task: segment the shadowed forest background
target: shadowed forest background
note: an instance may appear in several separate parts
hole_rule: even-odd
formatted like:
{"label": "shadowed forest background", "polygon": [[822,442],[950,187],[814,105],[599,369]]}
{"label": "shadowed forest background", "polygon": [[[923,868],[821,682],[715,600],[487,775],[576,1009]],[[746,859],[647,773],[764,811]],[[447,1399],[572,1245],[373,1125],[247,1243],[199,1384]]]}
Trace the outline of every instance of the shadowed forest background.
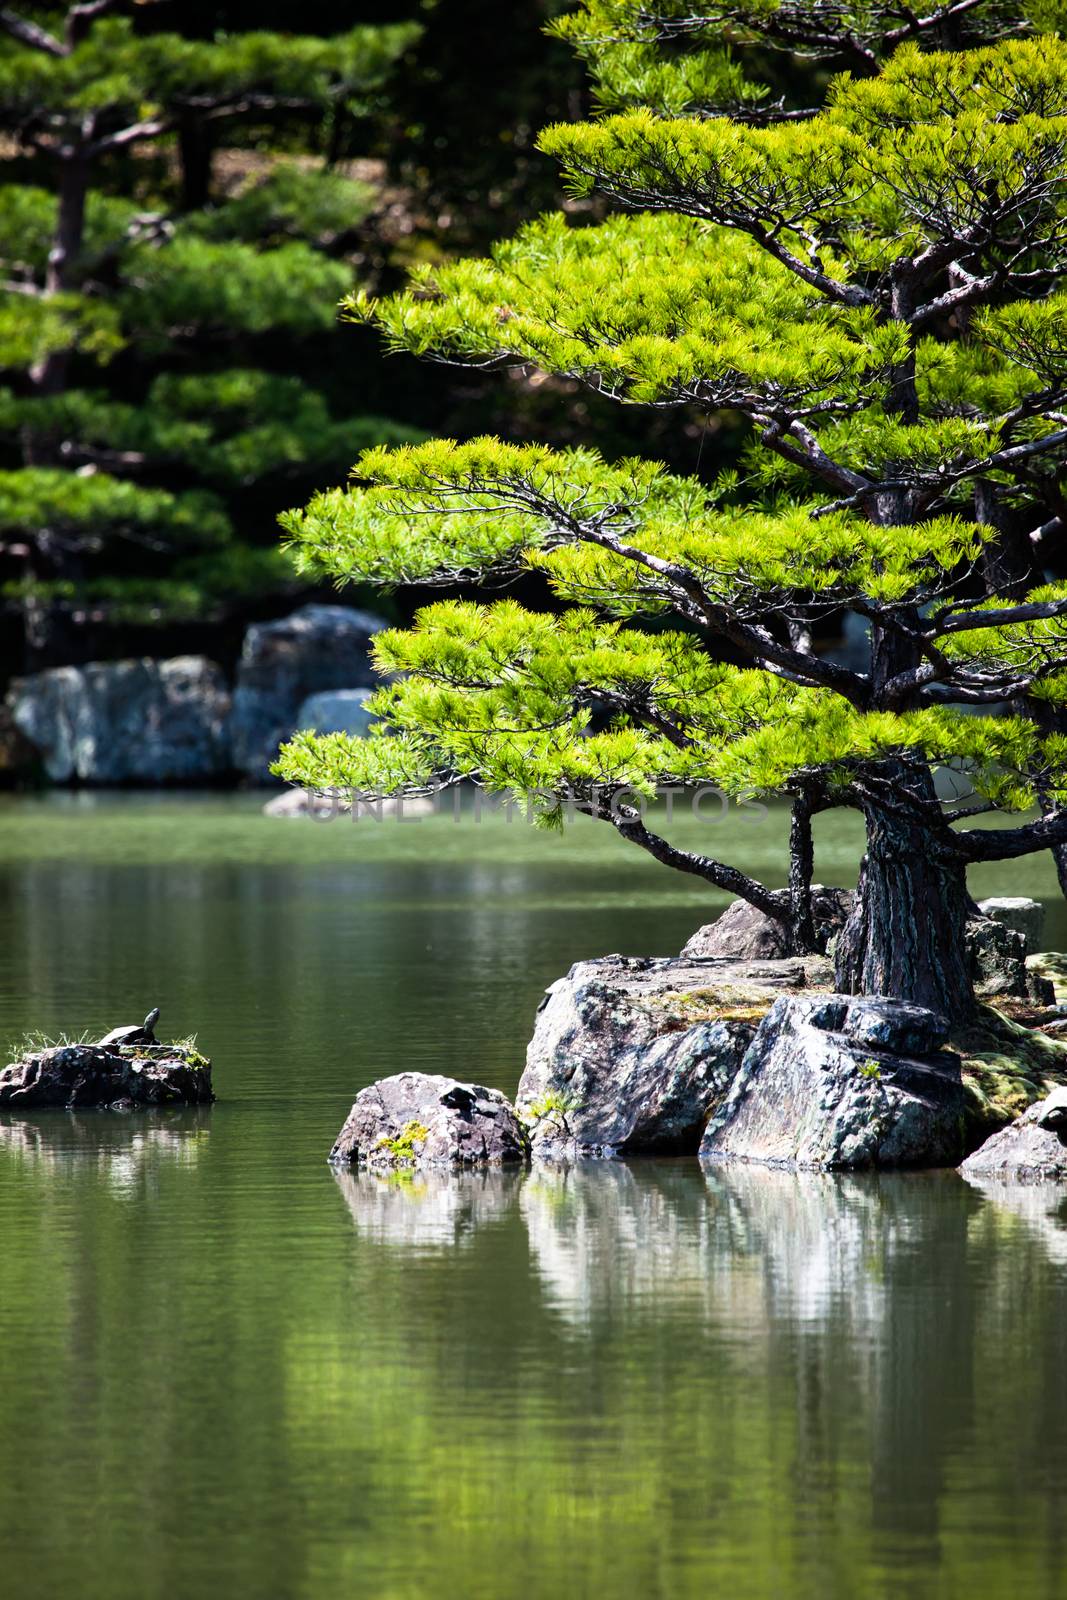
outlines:
{"label": "shadowed forest background", "polygon": [[[0,685],[23,671],[133,656],[202,652],[232,669],[246,625],[332,593],[297,581],[278,540],[277,513],[344,479],[361,448],[435,433],[460,439],[486,432],[558,445],[595,441],[608,458],[640,449],[683,471],[710,475],[735,453],[742,431],[716,420],[623,407],[542,375],[473,373],[388,354],[374,331],[337,322],[336,300],[357,284],[380,293],[399,286],[412,263],[485,250],[524,219],[567,202],[555,164],[532,148],[541,126],[589,112],[584,71],[567,46],[543,34],[557,0],[521,0],[502,15],[488,0],[332,5],[311,2],[299,8],[299,32],[328,39],[367,25],[392,30],[394,56],[319,104],[206,118],[106,154],[90,170],[84,242],[72,272],[88,330],[63,357],[62,393],[39,371],[51,347],[28,315],[46,280],[59,166],[34,139],[42,125],[25,62],[51,61],[6,38],[0,65],[0,249],[4,280],[0,332],[0,586],[3,609]],[[116,8],[138,40],[173,34],[216,52],[220,79],[263,32],[294,30],[292,6],[169,4]],[[394,616],[407,618],[426,596],[409,590],[393,598]]]}

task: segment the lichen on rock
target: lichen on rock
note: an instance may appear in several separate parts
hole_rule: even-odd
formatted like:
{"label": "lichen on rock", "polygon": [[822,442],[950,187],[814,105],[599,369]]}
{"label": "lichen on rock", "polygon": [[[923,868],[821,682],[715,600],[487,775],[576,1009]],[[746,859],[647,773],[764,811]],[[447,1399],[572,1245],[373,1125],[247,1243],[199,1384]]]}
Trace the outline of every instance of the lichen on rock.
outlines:
{"label": "lichen on rock", "polygon": [[360,1092],[328,1157],[333,1165],[409,1172],[421,1168],[497,1166],[528,1159],[529,1137],[511,1105],[499,1091],[437,1075],[407,1071],[375,1082]]}

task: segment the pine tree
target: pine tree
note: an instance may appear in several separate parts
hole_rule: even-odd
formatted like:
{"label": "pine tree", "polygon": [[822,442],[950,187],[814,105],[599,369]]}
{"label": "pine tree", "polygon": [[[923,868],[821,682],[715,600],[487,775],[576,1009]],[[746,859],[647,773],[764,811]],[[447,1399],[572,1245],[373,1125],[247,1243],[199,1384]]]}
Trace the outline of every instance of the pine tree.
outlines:
{"label": "pine tree", "polygon": [[[538,794],[548,820],[576,805],[669,864],[749,899],[811,947],[811,816],[834,806],[861,810],[868,838],[855,909],[835,951],[842,990],[899,996],[963,1016],[974,1002],[965,941],[968,866],[1067,843],[1067,588],[1040,569],[1063,545],[1067,293],[1067,53],[1049,5],[1031,19],[996,2],[859,7],[766,0],[697,10],[676,0],[590,0],[563,25],[596,70],[606,115],[541,137],[579,195],[604,195],[624,213],[593,225],[562,214],[532,224],[486,259],[423,271],[407,293],[374,303],[355,295],[348,314],[375,322],[393,347],[452,362],[541,368],[635,404],[740,413],[752,429],[742,469],[705,486],[651,464],[481,440],[368,452],[357,470],[372,487],[321,495],[284,523],[303,560],[344,580],[430,583],[542,570],[567,610],[539,616],[513,604],[440,603],[377,643],[380,667],[404,675],[376,697],[389,733],[366,741],[298,736],[278,769],[291,781],[361,793],[426,791],[440,774]],[[787,795],[793,804],[791,885],[780,891],[650,834],[633,799],[666,784],[713,784],[734,795]],[[796,53],[801,106],[765,91],[721,39]],[[812,648],[819,619],[852,611],[870,630],[867,670],[846,669]],[[935,768],[958,769],[974,792],[965,803],[938,798]],[[1039,803],[1039,820],[1003,819]]]}
{"label": "pine tree", "polygon": [[[336,300],[353,285],[343,243],[372,207],[374,193],[313,156],[372,103],[417,31],[411,25],[367,26],[330,38],[242,30],[207,40],[155,29],[152,1],[86,0],[61,13],[42,8],[0,9],[0,126],[11,135],[0,193],[0,369],[0,421],[7,443],[0,479],[0,531],[8,603],[21,606],[29,665],[63,660],[79,616],[167,618],[292,582],[282,552],[247,539],[240,512],[253,490],[267,498],[266,526],[294,477],[308,491],[347,465],[354,440],[402,442],[413,432],[374,416],[335,417],[320,386],[286,370],[309,338],[330,329]],[[248,169],[240,182],[223,187],[214,172],[223,138],[228,162]],[[262,146],[283,151],[267,163]]]}

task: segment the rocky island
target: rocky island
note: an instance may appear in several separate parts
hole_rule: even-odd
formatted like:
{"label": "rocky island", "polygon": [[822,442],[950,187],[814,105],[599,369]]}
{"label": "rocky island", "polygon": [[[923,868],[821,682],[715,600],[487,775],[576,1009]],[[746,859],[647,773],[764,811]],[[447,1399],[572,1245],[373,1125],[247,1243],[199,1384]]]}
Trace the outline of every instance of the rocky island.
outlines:
{"label": "rocky island", "polygon": [[[931,1008],[899,1000],[836,993],[828,957],[782,955],[776,926],[740,901],[695,934],[678,958],[606,957],[576,964],[549,988],[539,1009],[513,1108],[497,1091],[423,1074],[404,1073],[363,1090],[329,1157],[335,1165],[404,1169],[677,1154],[802,1168],[848,1170],[976,1166],[991,1148],[1003,1173],[1017,1150],[1045,1174],[1059,1169],[1044,1145],[1059,1138],[1055,1107],[1042,1122],[1037,1108],[1067,1083],[1067,1006],[1058,1004],[1054,979],[1063,979],[1063,959],[1053,952],[1027,954],[1029,940],[1040,938],[1042,909],[1035,901],[986,901],[977,909],[969,942],[977,1002],[970,1019],[952,1024]],[[820,900],[829,937],[847,914],[847,895],[823,890]]]}
{"label": "rocky island", "polygon": [[96,1042],[76,1041],[33,1044],[18,1050],[18,1058],[0,1070],[0,1109],[96,1108],[120,1112],[139,1108],[206,1104],[213,1101],[211,1061],[196,1049],[195,1038],[177,1043],[159,1043],[153,1032],[159,1013],[157,1008],[149,1013],[143,1024],[118,1027]]}

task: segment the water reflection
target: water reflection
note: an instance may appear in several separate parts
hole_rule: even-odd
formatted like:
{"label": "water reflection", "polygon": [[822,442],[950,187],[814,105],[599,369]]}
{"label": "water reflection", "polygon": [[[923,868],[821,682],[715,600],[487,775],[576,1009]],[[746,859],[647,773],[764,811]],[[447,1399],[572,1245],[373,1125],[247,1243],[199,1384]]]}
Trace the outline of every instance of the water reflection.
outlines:
{"label": "water reflection", "polygon": [[453,1175],[447,1172],[382,1174],[359,1171],[335,1171],[335,1177],[361,1238],[379,1243],[419,1249],[456,1248],[470,1243],[480,1229],[490,1223],[499,1221],[517,1202],[522,1179],[516,1170]]}
{"label": "water reflection", "polygon": [[209,1106],[183,1110],[138,1112],[127,1115],[103,1112],[72,1113],[51,1111],[23,1117],[0,1114],[0,1154],[12,1156],[24,1168],[67,1177],[92,1172],[113,1192],[138,1196],[151,1186],[161,1165],[191,1167],[198,1161],[210,1132],[211,1112]]}
{"label": "water reflection", "polygon": [[991,1176],[967,1174],[967,1183],[988,1202],[983,1209],[982,1223],[1003,1234],[1012,1234],[1020,1223],[1027,1236],[1039,1242],[1050,1263],[1060,1267],[1067,1266],[1067,1185],[1046,1182],[1005,1182]]}
{"label": "water reflection", "polygon": [[[344,1177],[341,1187],[360,1234],[396,1248],[397,1260],[414,1244],[467,1248],[481,1228],[522,1225],[538,1289],[524,1311],[525,1324],[567,1369],[594,1354],[619,1385],[604,1396],[611,1409],[687,1406],[693,1488],[722,1452],[761,1451],[777,1485],[779,1532],[799,1549],[825,1523],[827,1543],[844,1561],[854,1530],[837,1524],[834,1508],[846,1491],[865,1519],[864,1554],[880,1572],[936,1571],[954,1528],[969,1527],[959,1571],[994,1558],[1004,1531],[1004,1498],[1013,1480],[1067,1483],[1067,1440],[1043,1397],[1067,1398],[1058,1334],[1067,1306],[1067,1193],[1003,1187],[988,1198],[954,1174],[843,1176],[720,1165],[701,1174],[696,1163],[673,1161],[546,1166],[507,1180],[442,1175],[423,1184],[382,1188],[379,1181]],[[403,1281],[408,1307],[441,1316],[442,1278],[420,1280],[412,1254]],[[1027,1418],[1028,1438],[1005,1445],[1002,1431],[1012,1410]],[[1027,1352],[1025,1365],[1005,1372],[999,1363],[1011,1352]],[[640,1427],[677,1427],[654,1409]],[[993,1466],[987,1453],[994,1434],[1002,1457]]]}

